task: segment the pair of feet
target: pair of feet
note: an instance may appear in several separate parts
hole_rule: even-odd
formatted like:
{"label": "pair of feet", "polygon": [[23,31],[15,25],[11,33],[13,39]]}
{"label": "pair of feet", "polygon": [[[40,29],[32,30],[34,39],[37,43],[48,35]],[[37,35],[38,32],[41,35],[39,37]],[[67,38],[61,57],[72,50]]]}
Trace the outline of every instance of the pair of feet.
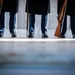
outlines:
{"label": "pair of feet", "polygon": [[[60,38],[65,38],[65,35],[60,35]],[[71,36],[74,38],[75,38],[75,35]]]}
{"label": "pair of feet", "polygon": [[[42,38],[48,38],[48,36],[45,32],[43,35],[42,33]],[[35,36],[31,33],[29,33],[28,38],[33,38]]]}
{"label": "pair of feet", "polygon": [[[16,34],[17,33],[11,33],[11,37],[14,37],[12,38],[17,37]],[[3,33],[0,33],[0,37],[3,37]]]}

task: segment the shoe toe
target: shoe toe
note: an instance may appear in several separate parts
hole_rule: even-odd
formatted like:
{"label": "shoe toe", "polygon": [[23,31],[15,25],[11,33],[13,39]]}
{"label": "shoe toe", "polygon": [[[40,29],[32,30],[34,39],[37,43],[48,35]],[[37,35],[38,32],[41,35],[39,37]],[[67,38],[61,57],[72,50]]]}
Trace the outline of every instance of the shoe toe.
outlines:
{"label": "shoe toe", "polygon": [[73,35],[73,38],[75,38],[75,35]]}
{"label": "shoe toe", "polygon": [[3,33],[0,33],[0,37],[3,37]]}
{"label": "shoe toe", "polygon": [[43,38],[48,38],[48,35],[47,34],[43,34],[42,37]]}
{"label": "shoe toe", "polygon": [[65,38],[65,36],[64,35],[60,35],[60,38]]}
{"label": "shoe toe", "polygon": [[0,34],[0,37],[2,37],[4,36]]}
{"label": "shoe toe", "polygon": [[29,33],[28,38],[33,38],[34,37],[31,33],[30,35]]}
{"label": "shoe toe", "polygon": [[12,32],[11,37],[17,37],[16,34],[17,33],[13,33]]}

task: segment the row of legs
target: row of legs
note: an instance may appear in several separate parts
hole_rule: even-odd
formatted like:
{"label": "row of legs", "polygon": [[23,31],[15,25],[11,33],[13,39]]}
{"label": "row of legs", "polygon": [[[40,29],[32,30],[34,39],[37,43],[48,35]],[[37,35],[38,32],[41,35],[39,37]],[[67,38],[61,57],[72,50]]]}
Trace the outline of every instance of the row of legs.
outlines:
{"label": "row of legs", "polygon": [[[16,21],[16,13],[10,12],[10,16],[9,27],[10,35],[11,33],[12,37],[16,37],[15,25]],[[27,37],[34,37],[35,27],[35,14],[29,14],[29,36]],[[47,33],[46,35],[47,29],[46,30],[47,21],[48,17],[47,14],[42,14],[41,17],[41,29],[42,37],[48,37]],[[4,31],[5,25],[4,27],[5,23],[4,25],[5,21],[4,23],[5,19],[5,12],[3,13],[1,13],[0,18],[0,36],[3,36],[4,32]],[[62,26],[61,24],[61,37],[65,37],[65,35],[67,28],[67,14],[64,19],[64,22]],[[75,16],[71,16],[70,21],[70,25],[73,37],[74,35],[75,37]]]}
{"label": "row of legs", "polygon": [[[10,16],[9,27],[10,35],[11,33],[12,37],[16,37],[15,25],[16,21],[16,13],[14,13],[10,12]],[[29,36],[27,37],[34,37],[35,25],[35,14],[29,14]],[[41,30],[43,37],[48,37],[46,33],[47,29],[46,30],[47,20],[47,14],[43,14],[42,16],[41,14]],[[5,21],[4,23],[5,19],[5,12],[3,13],[1,13],[0,18],[0,36],[2,37],[4,33],[4,31],[5,25],[4,27],[5,23],[4,25]]]}

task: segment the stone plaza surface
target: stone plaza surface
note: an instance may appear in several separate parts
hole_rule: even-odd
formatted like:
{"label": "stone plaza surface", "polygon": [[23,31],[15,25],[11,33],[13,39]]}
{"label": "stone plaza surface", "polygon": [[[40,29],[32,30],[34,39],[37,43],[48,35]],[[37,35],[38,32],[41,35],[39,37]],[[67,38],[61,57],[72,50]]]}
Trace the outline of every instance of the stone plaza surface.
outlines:
{"label": "stone plaza surface", "polygon": [[75,41],[55,41],[51,42],[53,41],[49,42],[51,41],[47,42],[49,41],[45,42],[27,42],[23,41],[25,42],[11,41],[12,42],[8,41],[0,41],[0,75],[16,75],[14,74],[19,75],[75,75]]}

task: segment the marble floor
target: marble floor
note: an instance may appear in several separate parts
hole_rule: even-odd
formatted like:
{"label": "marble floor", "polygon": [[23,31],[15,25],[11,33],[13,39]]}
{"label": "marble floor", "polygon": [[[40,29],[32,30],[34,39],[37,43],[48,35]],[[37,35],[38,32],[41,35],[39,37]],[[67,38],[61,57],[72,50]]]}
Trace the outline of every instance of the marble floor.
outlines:
{"label": "marble floor", "polygon": [[23,42],[19,41],[0,41],[0,75],[75,75],[75,41],[51,41],[47,42],[49,41],[45,42],[47,41],[32,42],[34,41],[29,42],[21,41]]}

